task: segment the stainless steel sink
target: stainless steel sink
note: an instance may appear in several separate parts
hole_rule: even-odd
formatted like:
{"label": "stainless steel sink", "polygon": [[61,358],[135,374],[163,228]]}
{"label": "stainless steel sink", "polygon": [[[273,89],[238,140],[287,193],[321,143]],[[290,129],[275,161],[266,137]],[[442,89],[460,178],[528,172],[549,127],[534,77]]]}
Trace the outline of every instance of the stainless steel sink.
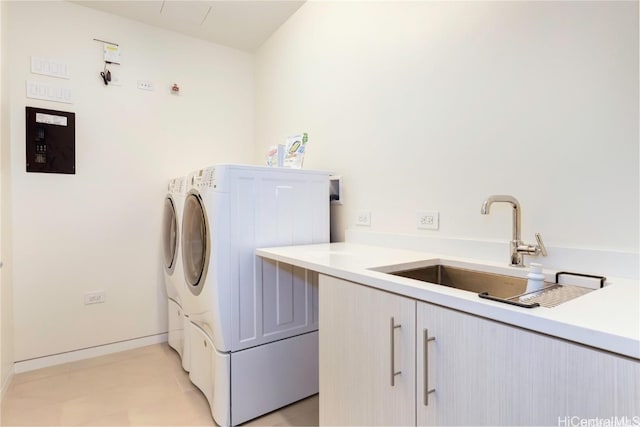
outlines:
{"label": "stainless steel sink", "polygon": [[437,264],[432,266],[408,270],[392,272],[390,274],[468,291],[476,293],[486,292],[490,295],[501,298],[509,298],[514,296],[523,294],[526,289],[527,279],[466,269]]}
{"label": "stainless steel sink", "polygon": [[[438,264],[429,266],[404,270],[391,271],[387,268],[377,270],[393,275],[477,293],[479,297],[498,301],[527,308],[532,308],[540,306],[551,308],[591,292],[593,289],[577,286],[546,282],[543,289],[525,294],[528,279]],[[599,276],[591,276],[575,273],[562,272],[556,274],[556,282],[560,274],[583,276],[601,279],[602,287],[606,278]]]}

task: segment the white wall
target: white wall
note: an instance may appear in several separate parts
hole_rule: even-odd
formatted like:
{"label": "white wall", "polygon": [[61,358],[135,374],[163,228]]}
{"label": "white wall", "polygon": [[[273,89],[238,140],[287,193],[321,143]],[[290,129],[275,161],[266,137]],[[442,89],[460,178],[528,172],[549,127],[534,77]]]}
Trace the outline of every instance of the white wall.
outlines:
{"label": "white wall", "polygon": [[6,2],[0,2],[0,136],[0,261],[4,262],[0,272],[0,390],[5,391],[13,370],[13,329],[12,306],[11,248],[10,206],[8,200],[10,192],[9,121],[8,86],[8,72],[7,49],[8,44],[7,27],[8,19]]}
{"label": "white wall", "polygon": [[[221,162],[249,162],[253,157],[253,58],[247,54],[58,0],[54,2],[11,2],[8,7],[10,44],[12,208],[15,339],[15,361],[166,332],[167,327],[160,258],[160,222],[167,179],[209,164]],[[25,173],[25,105],[76,112],[76,175]],[[73,89],[74,104],[68,105],[24,98],[26,79],[44,81]],[[122,47],[122,65],[111,66],[114,73],[119,72],[124,85],[105,87],[98,74],[102,69],[102,45],[92,38],[116,42]],[[71,68],[71,81],[30,74],[30,55],[65,61]],[[84,292],[106,290],[106,304],[83,305]],[[157,91],[147,92],[136,89],[136,80],[153,80]],[[182,86],[180,97],[169,94],[169,86],[174,82]]]}
{"label": "white wall", "polygon": [[[372,231],[507,242],[511,235],[511,212],[507,206],[495,206],[489,216],[480,216],[480,205],[489,194],[511,194],[518,198],[523,208],[523,240],[534,243],[534,232],[541,232],[548,246],[639,252],[638,2],[307,2],[256,54],[256,144],[260,161],[267,146],[282,141],[284,136],[302,131],[310,132],[305,167],[334,170],[344,176],[344,206],[336,213],[340,228],[353,228],[358,209],[372,211]],[[417,231],[415,214],[419,209],[440,211],[440,231]]]}
{"label": "white wall", "polygon": [[[371,209],[374,231],[504,241],[510,237],[509,209],[497,206],[487,218],[479,215],[480,202],[491,193],[515,194],[524,206],[523,237],[532,241],[534,231],[542,232],[548,245],[638,252],[638,5],[634,2],[395,2],[308,2],[260,49],[255,59],[250,55],[64,2],[3,2],[2,18],[9,16],[9,55],[2,68],[2,79],[9,73],[10,93],[1,92],[3,102],[10,99],[10,147],[2,145],[2,258],[13,257],[13,278],[7,287],[7,267],[2,270],[2,369],[5,376],[11,339],[6,294],[14,285],[15,361],[159,333],[166,329],[159,258],[161,202],[166,179],[210,163],[262,161],[266,147],[293,133],[308,131],[311,138],[304,167],[334,170],[344,176],[345,205],[336,211],[338,228],[352,228],[357,209]],[[25,170],[24,105],[76,112],[77,175],[26,174]],[[71,87],[76,101],[71,105],[26,99],[24,82],[29,78]],[[104,87],[97,75],[102,68],[101,46],[93,37],[121,44],[124,64],[111,68],[125,82],[121,87]],[[72,80],[65,81],[29,73],[29,56],[63,60],[71,66]],[[440,210],[442,223],[439,232],[415,230],[416,210]],[[83,292],[106,290],[106,304],[83,306]],[[153,80],[158,89],[152,93],[134,89],[137,79]],[[179,98],[168,94],[168,86],[177,81],[183,90]],[[3,115],[2,133],[8,129]]]}

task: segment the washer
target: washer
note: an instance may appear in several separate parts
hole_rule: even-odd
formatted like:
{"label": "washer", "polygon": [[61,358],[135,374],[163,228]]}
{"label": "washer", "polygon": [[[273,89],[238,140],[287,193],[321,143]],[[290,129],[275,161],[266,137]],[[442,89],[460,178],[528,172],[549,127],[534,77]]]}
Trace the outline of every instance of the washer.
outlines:
{"label": "washer", "polygon": [[168,343],[180,355],[183,368],[188,371],[190,359],[189,354],[189,346],[184,344],[188,337],[185,333],[185,325],[189,323],[188,314],[183,310],[184,295],[187,291],[184,279],[184,273],[182,265],[181,234],[180,229],[182,221],[182,214],[186,192],[186,177],[178,177],[169,181],[167,194],[164,201],[163,222],[163,257],[165,289],[168,300],[168,317],[169,321],[168,336]]}
{"label": "washer", "polygon": [[325,243],[329,241],[329,172],[237,165],[218,165],[190,174],[188,180],[191,186],[185,200],[182,235],[184,273],[188,290],[185,302],[190,314],[191,365],[190,380],[207,396],[215,422],[221,425],[236,425],[316,393],[318,388],[317,274],[295,267],[261,259],[254,254],[256,248],[283,245]]}

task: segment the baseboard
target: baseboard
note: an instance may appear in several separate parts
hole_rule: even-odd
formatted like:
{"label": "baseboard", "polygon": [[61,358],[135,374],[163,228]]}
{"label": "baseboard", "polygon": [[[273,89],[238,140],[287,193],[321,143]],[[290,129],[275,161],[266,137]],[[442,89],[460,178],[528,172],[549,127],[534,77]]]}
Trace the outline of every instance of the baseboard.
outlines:
{"label": "baseboard", "polygon": [[[348,229],[345,233],[345,241],[352,243],[428,252],[445,255],[477,259],[487,261],[509,263],[509,241],[486,241],[466,239],[387,233]],[[563,247],[547,245],[548,257],[527,257],[526,262],[539,262],[547,269],[569,271],[613,277],[636,279],[640,278],[640,265],[638,253],[592,249]]]}
{"label": "baseboard", "polygon": [[5,378],[0,389],[0,401],[4,400],[4,396],[10,385],[12,381],[15,371],[15,364],[14,364]]}
{"label": "baseboard", "polygon": [[37,358],[14,362],[14,373],[21,373],[52,366],[91,358],[160,343],[167,341],[167,333],[163,333],[129,340],[128,340],[82,349]]}

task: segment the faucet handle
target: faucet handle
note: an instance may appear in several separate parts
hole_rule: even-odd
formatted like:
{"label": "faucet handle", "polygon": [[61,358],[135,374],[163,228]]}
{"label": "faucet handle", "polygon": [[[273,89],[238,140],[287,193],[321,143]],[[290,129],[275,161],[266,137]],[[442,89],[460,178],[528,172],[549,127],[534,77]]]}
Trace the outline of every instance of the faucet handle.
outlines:
{"label": "faucet handle", "polygon": [[538,247],[542,256],[547,256],[547,251],[545,246],[542,240],[541,234],[539,233],[535,233],[535,237],[538,245]]}

